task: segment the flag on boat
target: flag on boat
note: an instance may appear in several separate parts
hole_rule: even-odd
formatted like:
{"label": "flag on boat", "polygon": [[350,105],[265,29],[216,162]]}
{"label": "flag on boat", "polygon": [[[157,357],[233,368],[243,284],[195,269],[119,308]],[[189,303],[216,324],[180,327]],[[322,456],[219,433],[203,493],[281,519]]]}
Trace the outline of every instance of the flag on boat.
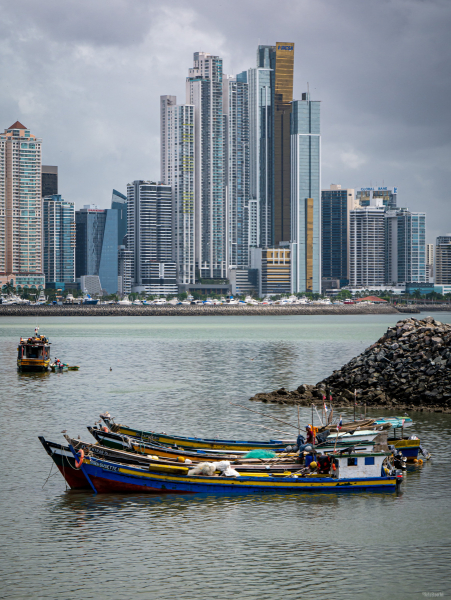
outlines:
{"label": "flag on boat", "polygon": [[337,424],[337,431],[339,431],[342,427],[342,418],[340,414],[340,419],[338,423]]}
{"label": "flag on boat", "polygon": [[[328,409],[325,401],[324,403],[324,409],[327,416]],[[324,399],[325,400],[325,396]]]}

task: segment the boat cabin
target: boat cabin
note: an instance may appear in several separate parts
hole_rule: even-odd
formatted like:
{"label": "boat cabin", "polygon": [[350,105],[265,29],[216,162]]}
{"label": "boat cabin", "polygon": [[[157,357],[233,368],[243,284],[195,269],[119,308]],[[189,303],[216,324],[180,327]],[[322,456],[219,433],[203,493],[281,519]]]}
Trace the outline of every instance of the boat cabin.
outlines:
{"label": "boat cabin", "polygon": [[383,470],[383,464],[386,458],[390,456],[390,452],[372,453],[363,453],[353,453],[335,457],[338,462],[336,476],[341,479],[346,478],[380,477]]}

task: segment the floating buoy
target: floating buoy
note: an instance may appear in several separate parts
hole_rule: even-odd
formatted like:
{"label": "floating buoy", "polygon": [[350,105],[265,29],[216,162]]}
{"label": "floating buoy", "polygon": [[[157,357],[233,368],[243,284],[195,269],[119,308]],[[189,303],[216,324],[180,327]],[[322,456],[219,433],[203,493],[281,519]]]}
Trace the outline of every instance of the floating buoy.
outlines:
{"label": "floating buoy", "polygon": [[83,462],[84,456],[84,451],[82,448],[79,452],[79,460],[76,459],[75,461],[75,465],[77,469],[80,468]]}
{"label": "floating buoy", "polygon": [[421,465],[423,464],[423,460],[422,459],[418,459],[418,464]]}

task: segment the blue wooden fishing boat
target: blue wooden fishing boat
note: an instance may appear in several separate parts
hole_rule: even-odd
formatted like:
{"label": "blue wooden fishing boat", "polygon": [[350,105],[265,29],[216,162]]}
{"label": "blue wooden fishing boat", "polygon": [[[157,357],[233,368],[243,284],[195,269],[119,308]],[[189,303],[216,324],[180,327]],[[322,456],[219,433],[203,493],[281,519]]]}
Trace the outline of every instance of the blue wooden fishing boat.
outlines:
{"label": "blue wooden fishing boat", "polygon": [[267,441],[227,440],[176,436],[156,432],[139,430],[120,424],[115,423],[108,414],[101,415],[101,417],[109,429],[113,432],[141,439],[148,442],[154,442],[165,445],[174,446],[187,449],[203,449],[232,451],[249,451],[255,449],[264,449],[276,451],[283,451],[288,445],[297,443],[293,440],[273,440]]}
{"label": "blue wooden fishing boat", "polygon": [[215,494],[280,493],[292,493],[358,491],[395,491],[402,481],[402,473],[383,465],[388,459],[389,453],[375,453],[334,457],[335,471],[331,474],[317,474],[277,476],[270,474],[243,475],[235,477],[195,475],[190,474],[189,468],[182,465],[169,472],[157,471],[151,463],[148,468],[114,462],[91,456],[81,457],[71,444],[70,448],[94,493],[211,493]]}

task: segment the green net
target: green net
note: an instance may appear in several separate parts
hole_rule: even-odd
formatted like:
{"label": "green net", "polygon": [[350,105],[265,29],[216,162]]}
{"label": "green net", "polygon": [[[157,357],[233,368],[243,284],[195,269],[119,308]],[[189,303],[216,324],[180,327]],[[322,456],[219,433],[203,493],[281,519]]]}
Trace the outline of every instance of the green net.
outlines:
{"label": "green net", "polygon": [[243,458],[257,458],[261,459],[268,458],[272,458],[276,456],[276,453],[272,451],[268,450],[260,449],[254,449],[256,450],[252,450],[246,454],[245,454]]}

